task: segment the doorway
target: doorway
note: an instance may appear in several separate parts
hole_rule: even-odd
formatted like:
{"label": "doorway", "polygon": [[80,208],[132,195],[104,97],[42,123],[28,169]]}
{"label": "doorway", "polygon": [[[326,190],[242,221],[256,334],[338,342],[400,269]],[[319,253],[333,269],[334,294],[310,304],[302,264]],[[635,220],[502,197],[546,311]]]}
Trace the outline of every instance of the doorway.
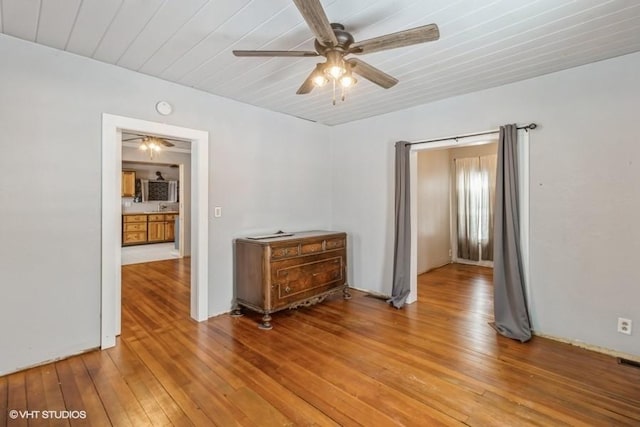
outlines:
{"label": "doorway", "polygon": [[[191,171],[191,145],[190,141],[174,140],[166,141],[162,149],[150,154],[144,143],[144,136],[123,133],[122,156],[123,193],[122,198],[123,230],[121,254],[123,266],[132,264],[180,258],[190,254]],[[162,141],[164,136],[154,135]]]}
{"label": "doorway", "polygon": [[190,218],[191,222],[191,280],[190,313],[192,318],[198,321],[206,320],[208,316],[208,193],[209,142],[208,132],[109,114],[104,113],[102,123],[102,263],[101,286],[102,290],[101,313],[101,348],[105,349],[114,346],[121,329],[121,268],[120,251],[122,238],[121,217],[121,194],[122,134],[124,130],[183,139],[191,142],[191,160],[192,206]]}
{"label": "doorway", "polygon": [[[496,140],[498,132],[477,136],[460,136],[422,144],[416,144],[411,147],[409,166],[410,171],[410,218],[411,240],[410,271],[410,293],[405,303],[412,303],[417,301],[418,293],[418,232],[419,228],[418,205],[418,153],[427,150],[437,150],[456,149],[460,147],[478,147]],[[529,275],[529,134],[523,129],[518,131],[518,154],[520,167],[519,171],[520,203],[520,239],[522,247],[522,255],[523,269],[526,285],[530,284]],[[451,246],[452,254],[448,256],[453,257],[453,242]],[[530,297],[528,287],[526,288],[527,297]],[[451,225],[448,232],[452,234]],[[430,247],[427,241],[426,247]]]}

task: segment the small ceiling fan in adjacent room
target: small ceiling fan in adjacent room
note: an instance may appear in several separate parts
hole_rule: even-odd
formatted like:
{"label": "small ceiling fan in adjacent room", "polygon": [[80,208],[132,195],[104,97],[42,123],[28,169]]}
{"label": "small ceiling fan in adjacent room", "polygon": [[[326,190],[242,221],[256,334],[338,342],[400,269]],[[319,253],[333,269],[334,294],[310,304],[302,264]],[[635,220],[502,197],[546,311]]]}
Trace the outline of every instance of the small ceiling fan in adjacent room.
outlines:
{"label": "small ceiling fan in adjacent room", "polygon": [[357,81],[352,74],[356,74],[386,89],[391,87],[398,83],[397,79],[357,58],[345,58],[349,54],[360,55],[432,41],[439,39],[439,30],[436,24],[430,24],[357,42],[342,24],[329,22],[319,0],[293,0],[307,24],[316,37],[315,44],[315,51],[242,50],[234,50],[233,55],[240,57],[325,57],[326,61],[318,64],[305,80],[296,93],[301,94],[308,94],[316,87],[320,87],[332,82],[334,91],[333,104],[335,105],[335,91],[337,86],[342,89],[342,100],[344,100],[344,90],[354,85]]}
{"label": "small ceiling fan in adjacent room", "polygon": [[161,151],[163,147],[172,147],[176,144],[168,141],[181,141],[168,138],[163,138],[152,136],[140,134],[126,134],[129,135],[134,135],[134,137],[121,140],[125,142],[140,140],[139,149],[143,151],[148,151],[151,160],[153,160],[154,153],[157,153]]}

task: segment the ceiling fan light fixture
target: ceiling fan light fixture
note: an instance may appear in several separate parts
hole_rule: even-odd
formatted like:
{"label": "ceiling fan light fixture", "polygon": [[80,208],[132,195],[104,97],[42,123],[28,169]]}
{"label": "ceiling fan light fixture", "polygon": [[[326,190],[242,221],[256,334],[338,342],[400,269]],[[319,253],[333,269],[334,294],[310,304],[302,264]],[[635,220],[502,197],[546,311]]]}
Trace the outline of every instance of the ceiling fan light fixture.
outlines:
{"label": "ceiling fan light fixture", "polygon": [[353,76],[350,69],[347,69],[344,74],[340,77],[339,82],[342,88],[348,88],[353,86],[357,83],[357,79]]}
{"label": "ceiling fan light fixture", "polygon": [[322,69],[319,64],[312,78],[312,82],[315,87],[322,87],[326,85],[329,81],[329,80],[325,75]]}
{"label": "ceiling fan light fixture", "polygon": [[327,54],[327,61],[324,66],[324,72],[330,79],[337,80],[346,73],[345,63],[342,57],[343,55],[338,51],[328,51]]}
{"label": "ceiling fan light fixture", "polygon": [[314,86],[319,87],[321,87],[327,84],[328,82],[328,78],[321,74],[317,74],[319,75],[314,76],[312,81],[313,81]]}
{"label": "ceiling fan light fixture", "polygon": [[310,77],[311,83],[316,87],[321,87],[327,84],[329,80],[325,75],[324,70],[324,63],[317,63],[315,69]]}
{"label": "ceiling fan light fixture", "polygon": [[141,142],[139,146],[140,150],[149,152],[149,156],[152,161],[154,154],[161,151],[161,143],[155,138],[150,137],[148,138],[144,138]]}
{"label": "ceiling fan light fixture", "polygon": [[345,70],[343,66],[339,65],[331,65],[325,68],[325,73],[331,77],[329,78],[335,79],[339,79],[345,72]]}

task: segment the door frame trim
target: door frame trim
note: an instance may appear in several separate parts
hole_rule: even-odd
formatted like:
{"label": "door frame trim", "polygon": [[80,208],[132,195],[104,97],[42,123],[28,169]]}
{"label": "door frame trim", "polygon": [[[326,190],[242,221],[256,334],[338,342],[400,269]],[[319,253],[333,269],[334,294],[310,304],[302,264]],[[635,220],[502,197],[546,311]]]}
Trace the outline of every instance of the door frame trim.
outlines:
{"label": "door frame trim", "polygon": [[122,232],[121,217],[122,211],[121,200],[122,134],[123,130],[160,135],[168,137],[191,140],[191,290],[190,315],[196,322],[208,319],[208,246],[209,238],[208,215],[209,159],[209,132],[199,130],[104,113],[102,117],[102,170],[101,247],[102,252],[101,271],[101,349],[115,346],[117,336],[121,330],[121,248]]}

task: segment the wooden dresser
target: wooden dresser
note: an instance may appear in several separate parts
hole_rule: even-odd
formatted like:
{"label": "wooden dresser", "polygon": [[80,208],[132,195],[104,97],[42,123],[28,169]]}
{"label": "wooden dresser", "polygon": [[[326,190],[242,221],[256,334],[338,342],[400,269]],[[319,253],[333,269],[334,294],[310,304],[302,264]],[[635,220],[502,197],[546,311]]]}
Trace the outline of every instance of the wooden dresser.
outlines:
{"label": "wooden dresser", "polygon": [[242,315],[241,306],[263,314],[261,329],[272,329],[270,314],[281,310],[313,305],[323,301],[328,295],[342,291],[345,299],[351,298],[346,278],[346,234],[341,232],[320,231],[296,232],[291,236],[261,239],[241,238],[235,240],[235,297],[232,315],[237,316]]}

